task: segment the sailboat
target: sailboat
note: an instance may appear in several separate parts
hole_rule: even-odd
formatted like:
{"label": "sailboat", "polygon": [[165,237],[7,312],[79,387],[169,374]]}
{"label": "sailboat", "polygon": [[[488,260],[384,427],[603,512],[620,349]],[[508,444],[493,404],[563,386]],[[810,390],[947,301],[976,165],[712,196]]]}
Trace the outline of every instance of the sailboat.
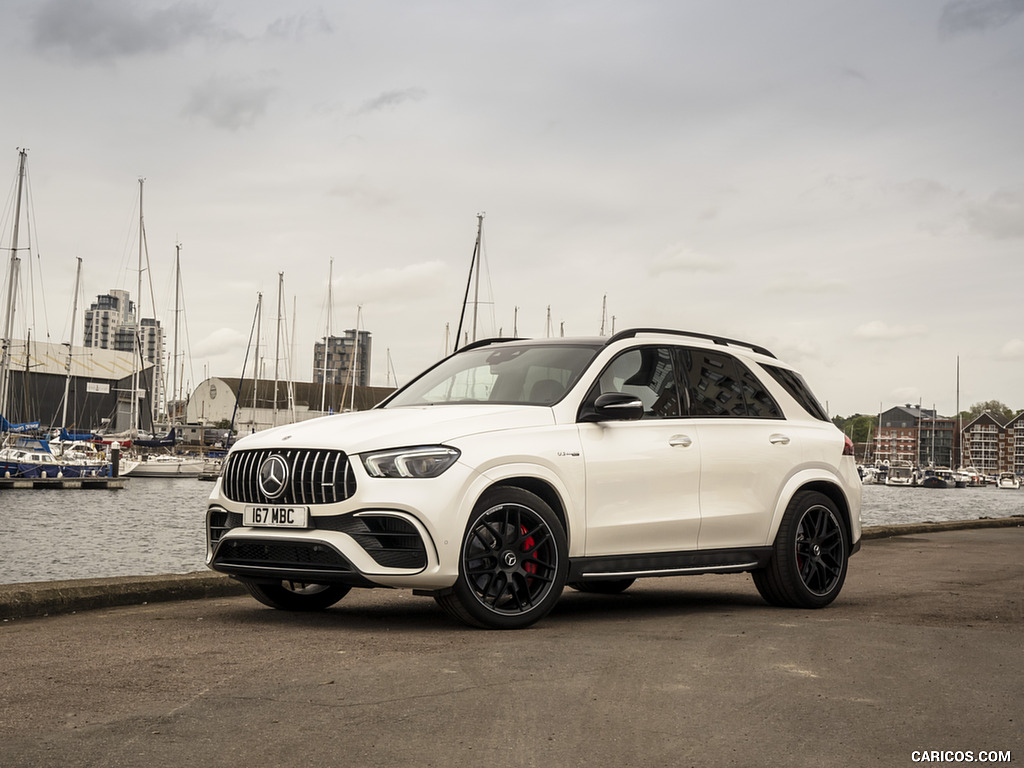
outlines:
{"label": "sailboat", "polygon": [[[110,471],[110,463],[101,459],[87,445],[66,455],[55,455],[46,437],[35,435],[40,426],[39,422],[12,424],[6,418],[10,404],[10,380],[11,350],[20,266],[19,249],[20,222],[22,214],[23,187],[26,173],[27,150],[19,149],[18,178],[12,235],[7,298],[5,309],[0,366],[0,429],[3,433],[3,444],[0,448],[0,477],[47,478],[107,476]],[[81,267],[80,258],[76,278],[76,296]],[[74,335],[73,323],[69,345],[69,357]],[[68,385],[65,384],[65,418]],[[70,381],[70,356],[67,375]]]}
{"label": "sailboat", "polygon": [[[139,382],[142,354],[141,323],[143,255],[145,251],[145,234],[143,212],[143,179],[139,178],[139,270],[136,327],[134,335],[135,361],[131,398],[131,423],[130,432],[134,447],[148,449],[159,447],[166,449],[166,453],[153,453],[149,451],[136,452],[120,474],[128,477],[197,478],[202,471],[204,463],[202,458],[191,456],[182,456],[173,452],[176,433],[172,427],[163,438],[140,439],[138,428],[141,415]],[[176,246],[176,313],[180,296],[180,246]],[[154,377],[154,391],[159,384]],[[154,402],[154,413],[159,403]],[[176,360],[171,365],[176,368]],[[148,252],[146,260],[148,267]]]}

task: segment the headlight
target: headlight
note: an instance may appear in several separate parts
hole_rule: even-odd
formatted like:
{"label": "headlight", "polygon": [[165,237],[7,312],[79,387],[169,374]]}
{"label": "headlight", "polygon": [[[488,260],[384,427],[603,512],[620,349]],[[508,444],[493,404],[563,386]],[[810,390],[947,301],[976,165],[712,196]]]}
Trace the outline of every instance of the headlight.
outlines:
{"label": "headlight", "polygon": [[449,468],[460,457],[460,450],[444,446],[429,446],[425,447],[406,448],[363,454],[361,458],[368,474],[373,477],[390,478],[430,478],[437,477]]}

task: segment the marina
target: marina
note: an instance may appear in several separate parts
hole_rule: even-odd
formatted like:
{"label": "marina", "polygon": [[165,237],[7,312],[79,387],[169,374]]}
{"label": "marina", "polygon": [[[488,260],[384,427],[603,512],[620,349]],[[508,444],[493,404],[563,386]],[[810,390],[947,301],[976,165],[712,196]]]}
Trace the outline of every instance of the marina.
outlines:
{"label": "marina", "polygon": [[[26,490],[0,489],[4,513],[0,518],[0,547],[7,555],[0,582],[5,584],[73,579],[188,573],[205,570],[205,506],[212,484],[188,478],[129,478],[122,489],[98,489],[87,492],[45,487]],[[862,524],[872,526],[1024,516],[1024,493],[989,487],[939,490],[868,485],[863,488]]]}

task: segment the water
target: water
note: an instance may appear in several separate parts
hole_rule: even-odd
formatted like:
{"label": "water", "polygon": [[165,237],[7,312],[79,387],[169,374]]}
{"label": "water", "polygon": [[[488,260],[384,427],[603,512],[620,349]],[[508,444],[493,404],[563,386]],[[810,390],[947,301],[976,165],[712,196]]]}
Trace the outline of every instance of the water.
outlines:
{"label": "water", "polygon": [[874,485],[868,485],[863,487],[862,514],[862,524],[868,526],[1005,517],[1024,514],[1024,490],[999,489],[994,486],[957,489],[936,489]]}
{"label": "water", "polygon": [[0,574],[0,584],[102,577],[183,573],[205,570],[205,508],[213,484],[190,478],[128,478],[125,488],[117,490],[74,489],[0,489],[0,551],[5,554]]}
{"label": "water", "polygon": [[[192,479],[131,478],[122,490],[0,490],[0,551],[6,554],[0,573],[0,584],[102,577],[183,573],[205,570],[205,505],[213,484]],[[864,487],[862,517],[864,526],[957,520],[1024,515],[1024,491],[1003,490],[992,487],[940,490],[869,485]]]}

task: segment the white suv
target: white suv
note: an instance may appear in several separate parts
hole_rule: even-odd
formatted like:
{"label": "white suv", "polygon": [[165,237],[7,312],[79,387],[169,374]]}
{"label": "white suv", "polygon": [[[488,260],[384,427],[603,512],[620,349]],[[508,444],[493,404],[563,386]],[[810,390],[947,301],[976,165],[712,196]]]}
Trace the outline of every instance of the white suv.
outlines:
{"label": "white suv", "polygon": [[588,592],[618,593],[642,576],[751,572],[758,591],[771,604],[808,608],[824,607],[838,595],[846,578],[848,557],[859,549],[861,488],[850,442],[831,422],[798,373],[761,347],[705,334],[636,328],[608,338],[492,340],[472,344],[439,362],[370,411],[336,415],[268,430],[243,438],[232,449],[209,501],[207,566],[243,581],[257,601],[284,610],[321,610],[335,603],[354,587],[410,588],[435,600],[451,615],[474,626],[497,628],[528,627],[552,610],[565,585]]}

